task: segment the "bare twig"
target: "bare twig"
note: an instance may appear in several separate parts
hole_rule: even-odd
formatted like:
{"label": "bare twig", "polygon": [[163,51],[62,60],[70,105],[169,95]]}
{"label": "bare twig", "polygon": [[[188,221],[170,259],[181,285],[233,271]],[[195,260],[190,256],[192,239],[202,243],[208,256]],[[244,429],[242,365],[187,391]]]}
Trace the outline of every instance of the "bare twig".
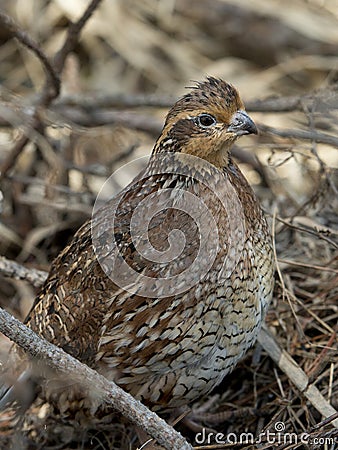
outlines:
{"label": "bare twig", "polygon": [[70,52],[72,52],[79,39],[79,36],[84,26],[88,20],[97,8],[102,1],[103,0],[92,0],[78,21],[72,24],[68,27],[67,36],[65,41],[61,49],[57,53],[54,58],[54,64],[57,71],[59,74],[63,70],[64,64],[67,57]]}
{"label": "bare twig", "polygon": [[330,267],[321,266],[317,265],[309,264],[302,262],[298,262],[296,261],[279,258],[278,261],[285,264],[308,268],[321,271],[321,272],[325,271],[334,273],[338,274],[338,269],[334,269]]}
{"label": "bare twig", "polygon": [[335,93],[335,87],[333,86],[313,93],[300,96],[291,96],[271,97],[260,100],[256,99],[245,102],[246,108],[248,111],[259,112],[274,112],[279,113],[297,111],[304,111],[305,105],[309,109],[327,109],[334,110],[338,108],[338,101],[337,94]]}
{"label": "bare twig", "polygon": [[140,427],[167,449],[178,450],[191,450],[192,448],[181,435],[149,409],[120,388],[114,383],[109,381],[104,377],[86,365],[81,363],[77,360],[59,348],[43,339],[4,310],[0,308],[0,331],[6,336],[26,351],[31,357],[40,359],[52,369],[62,373],[75,380],[82,388],[92,391],[94,386],[98,398],[102,405],[110,406],[116,409],[126,417],[133,423]]}
{"label": "bare twig", "polygon": [[[62,72],[67,55],[73,50],[78,40],[82,29],[99,4],[103,0],[92,0],[79,20],[70,26],[64,44],[55,56],[52,65],[46,55],[28,34],[20,29],[18,25],[10,18],[5,14],[0,15],[0,19],[9,30],[12,35],[29,48],[36,54],[44,66],[47,74],[46,81],[32,115],[31,129],[35,131],[42,130],[42,121],[39,115],[39,108],[44,107],[48,107],[51,103],[60,94],[60,87],[59,76]],[[8,171],[12,168],[15,163],[17,158],[23,150],[29,140],[29,135],[25,134],[17,141],[7,157],[2,164],[0,178],[4,178]]]}
{"label": "bare twig", "polygon": [[[90,113],[88,122],[87,123],[88,126],[98,126],[106,124],[117,124],[139,130],[144,131],[156,136],[160,133],[163,125],[162,121],[154,117],[152,117],[147,114],[138,113],[125,111],[103,110],[100,110]],[[72,118],[67,114],[72,110],[67,110],[65,113],[65,117]]]}
{"label": "bare twig", "polygon": [[[168,108],[178,99],[173,96],[168,96],[149,94],[136,94],[132,95],[128,94],[109,94],[101,95],[96,93],[94,94],[65,96],[57,102],[57,106],[68,106],[79,107],[89,111],[96,110],[102,108],[132,108],[148,106],[149,107]],[[245,102],[246,110],[254,112],[281,112],[304,111],[304,105],[311,106],[320,101],[322,109],[323,103],[327,103],[326,107],[332,110],[338,108],[338,99],[331,102],[329,98],[331,91],[328,89],[310,95],[281,97],[271,97],[263,99],[254,99]]]}
{"label": "bare twig", "polygon": [[2,256],[0,258],[0,273],[1,275],[19,280],[25,280],[32,284],[33,286],[37,287],[41,286],[47,277],[47,272],[35,269],[29,269],[21,265]]}
{"label": "bare twig", "polygon": [[338,419],[338,412],[336,412],[336,413],[329,417],[323,420],[319,423],[313,426],[311,430],[311,431],[316,430],[317,430],[322,427],[332,422],[332,420]]}
{"label": "bare twig", "polygon": [[26,129],[22,134],[20,138],[16,142],[6,158],[3,162],[0,172],[0,180],[4,178],[7,173],[15,164],[16,160],[23,150],[29,140],[30,132],[34,130],[34,131],[38,131],[40,129],[41,123],[39,119],[37,118],[35,112],[33,119],[26,125]]}
{"label": "bare twig", "polygon": [[[287,375],[290,380],[310,402],[314,408],[318,411],[326,418],[330,417],[337,412],[323,396],[314,384],[309,382],[309,378],[292,357],[284,350],[280,348],[277,342],[265,325],[263,327],[258,338],[260,344],[283,372]],[[331,423],[338,429],[338,418]]]}
{"label": "bare twig", "polygon": [[54,90],[55,97],[59,96],[60,88],[60,80],[59,75],[53,66],[51,62],[39,45],[29,34],[20,28],[12,18],[2,11],[0,9],[0,24],[5,27],[12,37],[16,39],[22,44],[26,47],[30,49],[38,58],[44,67],[47,76],[49,88]]}
{"label": "bare twig", "polygon": [[332,350],[332,348],[337,336],[337,332],[333,332],[331,336],[325,347],[323,348],[321,352],[317,357],[308,370],[307,373],[310,382],[315,382],[316,379],[323,369],[328,362],[330,357],[330,350]]}
{"label": "bare twig", "polygon": [[80,107],[86,110],[90,111],[101,108],[127,108],[146,107],[167,108],[173,105],[177,98],[174,96],[167,96],[152,94],[106,94],[94,93],[96,94],[82,95],[72,95],[64,96],[54,103],[60,107],[71,106],[76,107]]}
{"label": "bare twig", "polygon": [[[335,230],[328,227],[325,227],[309,218],[305,218],[301,216],[295,216],[291,218],[283,219],[276,215],[276,220],[281,223],[292,229],[315,236],[316,238],[324,240],[338,250],[338,245],[332,240],[325,236],[325,233],[330,235],[331,234],[338,234]],[[308,226],[308,228],[303,227],[297,224],[304,224]],[[312,229],[309,227],[312,226]]]}
{"label": "bare twig", "polygon": [[288,97],[273,97],[265,99],[259,100],[252,100],[245,103],[246,108],[248,111],[259,112],[289,112],[303,109],[302,104],[302,97],[298,96],[292,96]]}
{"label": "bare twig", "polygon": [[325,133],[320,132],[313,130],[305,131],[307,130],[283,129],[283,130],[268,126],[263,124],[259,124],[259,128],[260,132],[267,133],[282,137],[313,141],[315,142],[327,144],[338,148],[338,138],[332,135]]}

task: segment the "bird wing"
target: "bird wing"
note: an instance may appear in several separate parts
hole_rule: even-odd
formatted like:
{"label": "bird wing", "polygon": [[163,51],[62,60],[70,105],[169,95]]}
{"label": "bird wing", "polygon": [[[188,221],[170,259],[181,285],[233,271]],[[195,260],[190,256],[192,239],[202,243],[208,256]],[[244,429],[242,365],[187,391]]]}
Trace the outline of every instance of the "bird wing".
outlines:
{"label": "bird wing", "polygon": [[[210,333],[210,347],[201,342],[201,331],[196,323],[205,315],[210,305],[201,303],[201,296],[212,296],[207,268],[201,273],[189,270],[200,250],[200,239],[204,234],[204,241],[212,242],[212,227],[214,223],[204,219],[203,228],[197,222],[204,214],[203,209],[182,207],[182,197],[187,192],[200,200],[204,190],[186,177],[172,174],[170,178],[159,174],[150,174],[142,173],[117,196],[108,201],[95,215],[78,230],[72,241],[53,262],[49,275],[26,320],[27,325],[42,336],[92,367],[100,367],[102,362],[111,370],[115,370],[122,374],[135,370],[154,372],[159,370],[164,372],[195,364],[198,360],[207,358],[214,343],[213,328],[219,328],[218,321],[223,320],[217,311],[207,313],[214,316],[203,329],[204,334]],[[218,221],[222,208],[211,195],[208,206],[212,209],[212,219]],[[207,259],[215,249],[205,244],[203,259]],[[184,338],[194,345],[194,351],[184,352]],[[215,256],[219,250],[225,255],[227,247],[218,243]],[[117,260],[125,262],[127,266],[118,266],[114,265]],[[139,216],[132,222],[136,210]],[[168,239],[177,230],[173,240]],[[183,204],[190,200],[183,198]],[[226,232],[222,238],[226,242]],[[221,222],[226,223],[226,216]]]}

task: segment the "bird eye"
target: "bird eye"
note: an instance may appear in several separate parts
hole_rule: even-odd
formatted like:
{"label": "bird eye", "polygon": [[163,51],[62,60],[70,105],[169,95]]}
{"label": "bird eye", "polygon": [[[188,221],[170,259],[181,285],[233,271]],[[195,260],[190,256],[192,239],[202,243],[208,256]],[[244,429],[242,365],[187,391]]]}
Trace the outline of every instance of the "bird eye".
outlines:
{"label": "bird eye", "polygon": [[215,117],[209,114],[204,113],[204,114],[199,115],[197,118],[197,124],[202,127],[208,127],[212,126],[216,124],[216,120]]}

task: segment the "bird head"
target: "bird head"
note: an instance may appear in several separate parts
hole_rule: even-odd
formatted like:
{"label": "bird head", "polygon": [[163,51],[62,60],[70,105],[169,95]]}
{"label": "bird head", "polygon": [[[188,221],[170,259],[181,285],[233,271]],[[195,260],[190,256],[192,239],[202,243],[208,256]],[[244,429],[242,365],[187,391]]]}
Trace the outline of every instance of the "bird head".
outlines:
{"label": "bird head", "polygon": [[248,134],[257,134],[257,129],[254,123],[247,113],[237,91],[230,83],[209,76],[206,81],[197,84],[192,90],[177,101],[168,113],[163,130],[154,148],[154,152],[165,151],[187,153],[205,159],[219,167],[223,167],[228,159],[230,147],[238,137]]}

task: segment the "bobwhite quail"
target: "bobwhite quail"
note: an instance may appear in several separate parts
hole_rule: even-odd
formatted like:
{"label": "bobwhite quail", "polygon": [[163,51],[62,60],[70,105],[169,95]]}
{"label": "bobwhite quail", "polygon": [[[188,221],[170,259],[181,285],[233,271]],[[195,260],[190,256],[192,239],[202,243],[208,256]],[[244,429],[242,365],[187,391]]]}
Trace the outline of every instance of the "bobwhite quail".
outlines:
{"label": "bobwhite quail", "polygon": [[42,336],[117,383],[154,410],[164,410],[190,404],[208,393],[221,382],[255,341],[272,296],[274,266],[270,232],[256,196],[231,156],[230,148],[239,136],[257,132],[255,124],[246,112],[236,89],[225,81],[209,77],[176,102],[168,114],[161,134],[156,143],[146,168],[120,193],[95,212],[92,218],[78,230],[71,242],[53,262],[49,275],[26,320],[26,324]]}

